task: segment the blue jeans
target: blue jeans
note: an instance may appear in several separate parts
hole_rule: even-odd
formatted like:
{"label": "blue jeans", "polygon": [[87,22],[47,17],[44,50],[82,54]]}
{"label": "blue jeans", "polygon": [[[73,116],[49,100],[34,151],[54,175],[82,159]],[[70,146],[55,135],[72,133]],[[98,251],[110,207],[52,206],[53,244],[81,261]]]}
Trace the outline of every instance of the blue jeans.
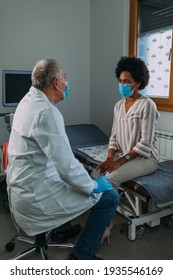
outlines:
{"label": "blue jeans", "polygon": [[84,260],[91,259],[92,257],[95,253],[99,245],[104,233],[106,229],[109,225],[112,219],[115,214],[117,206],[119,201],[119,197],[118,193],[116,189],[112,189],[112,190],[104,192],[101,197],[99,201],[90,209],[91,211],[88,218],[86,225],[79,239],[79,240],[74,248],[72,253],[76,259]]}

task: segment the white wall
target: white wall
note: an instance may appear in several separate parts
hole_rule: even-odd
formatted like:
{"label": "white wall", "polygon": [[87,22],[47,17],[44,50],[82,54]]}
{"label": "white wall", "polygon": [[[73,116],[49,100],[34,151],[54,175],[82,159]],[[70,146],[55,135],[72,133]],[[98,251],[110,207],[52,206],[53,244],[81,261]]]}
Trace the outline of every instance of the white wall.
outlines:
{"label": "white wall", "polygon": [[[48,57],[54,58],[60,60],[67,73],[71,92],[71,96],[65,101],[60,104],[59,107],[64,116],[65,124],[89,123],[91,122],[97,125],[109,136],[112,123],[114,103],[120,98],[117,89],[117,82],[114,76],[114,71],[117,63],[121,56],[128,54],[128,36],[129,0],[24,0],[0,0],[0,70],[5,69],[18,69],[31,70],[36,62],[40,59]],[[173,131],[172,113],[161,112],[161,116],[158,123],[158,128]],[[9,134],[3,119],[4,118],[0,118],[0,146],[3,142],[8,140]],[[14,111],[14,108],[3,108],[1,102],[1,83],[0,86],[0,113]]]}
{"label": "white wall", "polygon": [[[31,70],[37,61],[43,58],[55,58],[61,62],[67,74],[71,93],[70,97],[59,105],[59,107],[64,116],[65,122],[67,124],[90,122],[90,0],[4,0],[0,0],[0,70],[5,69],[16,69]],[[1,116],[0,121],[0,144],[7,139],[9,135],[6,128],[3,118]],[[14,108],[3,108],[1,101],[2,88],[0,85],[0,113],[14,111]]]}
{"label": "white wall", "polygon": [[91,0],[91,121],[99,126],[105,133],[109,135],[111,130],[113,115],[113,110],[115,103],[120,97],[120,96],[117,90],[117,82],[115,76],[115,67],[121,56],[128,55],[129,12],[129,0]]}

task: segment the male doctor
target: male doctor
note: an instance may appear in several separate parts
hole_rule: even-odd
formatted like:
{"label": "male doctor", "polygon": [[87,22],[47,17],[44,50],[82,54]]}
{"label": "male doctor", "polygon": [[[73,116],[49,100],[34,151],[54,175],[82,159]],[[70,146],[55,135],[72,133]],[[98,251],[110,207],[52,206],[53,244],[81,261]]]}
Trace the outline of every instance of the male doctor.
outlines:
{"label": "male doctor", "polygon": [[32,85],[29,91],[20,102],[15,113],[9,142],[8,153],[9,162],[7,172],[7,182],[10,208],[17,223],[28,235],[33,236],[50,230],[65,224],[89,209],[91,209],[86,225],[70,257],[72,260],[98,259],[95,254],[104,233],[115,213],[119,198],[117,191],[113,188],[106,176],[92,180],[83,166],[74,156],[69,143],[65,130],[63,117],[55,105],[68,97],[69,91],[67,79],[64,71],[61,65],[55,59],[46,59],[38,62],[35,66],[32,73]]}

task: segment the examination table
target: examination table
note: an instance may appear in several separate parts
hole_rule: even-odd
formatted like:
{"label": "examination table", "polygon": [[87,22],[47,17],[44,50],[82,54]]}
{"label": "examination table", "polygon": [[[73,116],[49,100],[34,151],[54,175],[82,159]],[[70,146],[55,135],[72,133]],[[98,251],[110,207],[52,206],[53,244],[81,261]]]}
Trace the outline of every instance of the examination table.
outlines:
{"label": "examination table", "polygon": [[[120,202],[117,211],[125,217],[127,218],[128,226],[128,239],[133,240],[142,236],[144,231],[145,225],[152,227],[159,225],[162,217],[166,226],[173,226],[173,160],[161,162],[158,170],[154,173],[150,175],[137,178],[132,181],[124,182],[118,190],[120,195]],[[90,174],[98,164],[106,159],[109,139],[98,127],[92,124],[80,124],[78,125],[72,125],[66,126],[66,131],[75,157],[81,162]]]}

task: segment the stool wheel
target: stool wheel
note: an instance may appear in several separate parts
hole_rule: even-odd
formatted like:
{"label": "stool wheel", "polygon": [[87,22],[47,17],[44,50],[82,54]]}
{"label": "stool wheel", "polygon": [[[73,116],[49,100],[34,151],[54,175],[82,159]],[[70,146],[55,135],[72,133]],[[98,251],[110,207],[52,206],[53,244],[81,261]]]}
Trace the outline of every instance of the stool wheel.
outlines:
{"label": "stool wheel", "polygon": [[11,241],[7,243],[5,247],[5,249],[9,252],[13,251],[15,247],[15,242],[13,241]]}

